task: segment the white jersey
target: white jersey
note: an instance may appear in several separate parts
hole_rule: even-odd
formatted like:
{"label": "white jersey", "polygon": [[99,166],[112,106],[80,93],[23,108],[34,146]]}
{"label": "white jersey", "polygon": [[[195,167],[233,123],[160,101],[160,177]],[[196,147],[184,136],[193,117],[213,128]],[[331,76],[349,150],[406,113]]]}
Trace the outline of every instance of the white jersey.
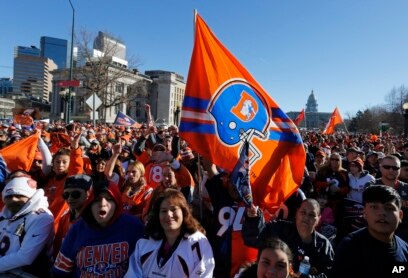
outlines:
{"label": "white jersey", "polygon": [[48,203],[43,190],[39,189],[17,214],[12,217],[9,211],[5,206],[0,214],[0,272],[3,272],[32,264],[36,258],[45,248],[49,248],[49,254],[51,256],[53,235],[53,215],[48,209]]}
{"label": "white jersey", "polygon": [[159,266],[158,255],[163,240],[141,239],[137,242],[135,250],[130,259],[129,269],[125,276],[126,278],[137,277],[146,277],[153,278],[158,277],[162,278],[205,277],[213,277],[213,272],[215,264],[212,250],[207,238],[202,233],[198,231],[186,238],[182,238],[178,245],[166,262]]}

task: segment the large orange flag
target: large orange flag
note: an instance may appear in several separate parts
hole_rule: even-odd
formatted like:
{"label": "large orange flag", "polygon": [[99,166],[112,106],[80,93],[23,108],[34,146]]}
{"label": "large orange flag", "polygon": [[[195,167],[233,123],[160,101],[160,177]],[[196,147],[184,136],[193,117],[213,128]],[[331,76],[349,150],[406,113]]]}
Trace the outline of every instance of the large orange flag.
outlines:
{"label": "large orange flag", "polygon": [[323,132],[323,134],[333,134],[335,130],[335,127],[336,125],[344,122],[342,117],[340,113],[338,108],[336,107],[333,112]]}
{"label": "large orange flag", "polygon": [[305,112],[304,108],[303,108],[294,121],[294,123],[297,125],[295,126],[299,126],[302,121],[304,120],[305,116]]}
{"label": "large orange flag", "polygon": [[296,190],[301,181],[304,172],[305,158],[305,153],[302,141],[297,128],[269,95],[240,63],[221,43],[211,31],[201,17],[197,15],[195,29],[195,39],[182,110],[180,128],[180,134],[189,144],[191,148],[218,166],[231,172],[239,161],[240,151],[247,141],[249,145],[249,156],[250,178],[254,203],[273,212],[291,193]]}
{"label": "large orange flag", "polygon": [[37,133],[17,142],[10,145],[0,150],[0,180],[4,180],[6,176],[6,172],[12,172],[18,170],[24,170],[28,172],[30,169],[34,159],[40,134],[38,131]]}

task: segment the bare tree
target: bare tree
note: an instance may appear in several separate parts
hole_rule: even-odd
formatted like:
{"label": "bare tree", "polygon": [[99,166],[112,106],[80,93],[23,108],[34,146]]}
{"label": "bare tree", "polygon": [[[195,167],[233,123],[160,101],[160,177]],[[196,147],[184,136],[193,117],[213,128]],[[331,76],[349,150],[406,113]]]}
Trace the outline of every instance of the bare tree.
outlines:
{"label": "bare tree", "polygon": [[408,89],[403,85],[402,85],[397,88],[398,87],[393,87],[389,93],[385,96],[386,106],[387,110],[391,112],[399,113],[403,114],[402,107],[403,103],[405,103],[408,99]]}
{"label": "bare tree", "polygon": [[105,38],[100,42],[96,50],[95,47],[95,35],[83,29],[82,29],[76,39],[78,46],[78,60],[76,73],[83,82],[83,86],[86,90],[87,97],[95,93],[102,101],[103,119],[106,119],[106,111],[111,107],[129,103],[129,100],[134,97],[125,90],[125,84],[129,84],[129,80],[135,80],[131,91],[143,91],[143,88],[133,89],[139,86],[145,86],[144,82],[138,82],[142,78],[138,78],[138,71],[134,70],[138,64],[136,60],[131,57],[125,60],[117,58],[117,55],[120,54],[122,42],[118,39],[116,39],[108,33],[104,33]]}

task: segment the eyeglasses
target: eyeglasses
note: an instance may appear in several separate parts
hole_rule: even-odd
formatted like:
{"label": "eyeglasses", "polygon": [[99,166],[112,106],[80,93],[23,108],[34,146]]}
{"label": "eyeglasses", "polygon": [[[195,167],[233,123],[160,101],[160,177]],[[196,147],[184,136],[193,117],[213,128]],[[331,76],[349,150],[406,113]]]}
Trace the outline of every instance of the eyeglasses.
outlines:
{"label": "eyeglasses", "polygon": [[309,218],[314,218],[318,217],[317,215],[311,212],[308,213],[307,211],[303,210],[299,210],[300,215],[305,216],[307,216]]}
{"label": "eyeglasses", "polygon": [[37,163],[35,162],[42,163],[42,160],[35,160],[32,162]]}
{"label": "eyeglasses", "polygon": [[331,161],[340,161],[340,159],[336,158],[330,158]]}
{"label": "eyeglasses", "polygon": [[388,170],[391,169],[395,171],[401,170],[399,169],[401,168],[397,166],[385,165],[381,165],[384,169]]}
{"label": "eyeglasses", "polygon": [[62,194],[62,198],[65,200],[66,200],[71,196],[72,199],[77,199],[81,197],[82,193],[79,191],[74,191],[70,192],[65,192]]}

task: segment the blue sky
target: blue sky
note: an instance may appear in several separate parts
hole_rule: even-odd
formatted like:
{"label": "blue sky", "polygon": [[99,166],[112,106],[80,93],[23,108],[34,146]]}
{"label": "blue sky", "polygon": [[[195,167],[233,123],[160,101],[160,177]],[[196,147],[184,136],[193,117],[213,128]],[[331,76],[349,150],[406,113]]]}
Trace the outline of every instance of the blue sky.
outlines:
{"label": "blue sky", "polygon": [[[141,62],[140,71],[159,69],[177,72],[187,77],[193,44],[193,9],[197,10],[223,44],[234,54],[268,92],[284,111],[298,111],[305,106],[310,90],[314,91],[321,112],[331,112],[337,105],[345,118],[371,106],[384,103],[384,98],[392,88],[408,84],[408,1],[402,0],[291,0],[267,0],[261,1],[235,0],[178,0],[174,1],[164,0],[155,1],[147,0],[71,0],[76,10],[75,29],[86,28],[89,32],[106,31],[122,39],[127,46],[127,53],[138,58]],[[12,77],[13,50],[16,45],[28,46],[33,45],[39,46],[40,36],[47,36],[70,39],[72,12],[68,0],[0,0],[2,15],[0,27],[0,77]]]}

